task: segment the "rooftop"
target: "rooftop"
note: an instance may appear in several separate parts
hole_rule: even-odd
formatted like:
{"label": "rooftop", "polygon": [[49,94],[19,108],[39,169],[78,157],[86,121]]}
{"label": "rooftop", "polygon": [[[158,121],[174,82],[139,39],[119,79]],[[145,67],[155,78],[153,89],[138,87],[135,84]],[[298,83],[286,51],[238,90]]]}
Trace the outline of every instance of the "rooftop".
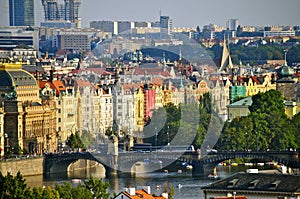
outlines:
{"label": "rooftop", "polygon": [[212,191],[218,191],[222,190],[231,191],[246,191],[250,192],[279,193],[286,193],[300,195],[300,175],[271,174],[267,174],[259,173],[261,174],[253,173],[237,173],[229,177],[218,181],[209,185],[202,187],[203,190]]}

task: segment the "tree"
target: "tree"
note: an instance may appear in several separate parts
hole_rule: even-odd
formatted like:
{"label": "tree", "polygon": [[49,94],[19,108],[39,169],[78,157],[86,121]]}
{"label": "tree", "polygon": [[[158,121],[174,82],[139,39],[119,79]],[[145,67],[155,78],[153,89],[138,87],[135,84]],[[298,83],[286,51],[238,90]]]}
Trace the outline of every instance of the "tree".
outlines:
{"label": "tree", "polygon": [[281,150],[288,148],[296,148],[300,145],[297,142],[299,136],[297,132],[297,123],[299,123],[299,118],[291,121],[287,117],[285,113],[283,98],[282,94],[279,91],[271,90],[264,93],[259,93],[253,96],[252,97],[253,104],[249,107],[250,113],[247,117],[234,118],[231,122],[226,122],[217,146],[221,149],[227,150],[232,149],[236,150],[253,149],[268,150],[266,149]]}
{"label": "tree", "polygon": [[30,191],[28,187],[27,189],[27,185],[20,172],[19,171],[15,177],[13,176],[8,172],[6,176],[3,176],[1,172],[0,173],[0,198],[17,199],[28,198],[30,195]]}
{"label": "tree", "polygon": [[77,148],[78,149],[80,148],[84,148],[84,145],[79,135],[79,134],[78,130],[77,133],[76,131],[74,135],[73,132],[68,139],[67,141],[67,145],[73,150]]}

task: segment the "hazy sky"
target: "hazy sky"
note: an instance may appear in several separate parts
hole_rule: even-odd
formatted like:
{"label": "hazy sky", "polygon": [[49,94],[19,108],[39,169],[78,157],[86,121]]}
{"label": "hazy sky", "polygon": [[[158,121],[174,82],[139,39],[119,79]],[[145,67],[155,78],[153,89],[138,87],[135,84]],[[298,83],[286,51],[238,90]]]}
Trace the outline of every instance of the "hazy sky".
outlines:
{"label": "hazy sky", "polygon": [[[225,26],[227,20],[231,18],[238,18],[241,25],[293,25],[300,24],[300,0],[146,0],[81,0],[80,16],[82,19],[84,27],[89,27],[89,21],[96,20],[124,20],[147,21],[157,21],[159,18],[159,13],[170,16],[173,20],[173,27],[195,27],[198,25],[201,27],[210,22],[215,23],[220,26]],[[43,8],[42,10],[41,0],[34,0],[36,9],[36,25],[39,25],[43,18]],[[0,0],[2,6],[6,0]]]}

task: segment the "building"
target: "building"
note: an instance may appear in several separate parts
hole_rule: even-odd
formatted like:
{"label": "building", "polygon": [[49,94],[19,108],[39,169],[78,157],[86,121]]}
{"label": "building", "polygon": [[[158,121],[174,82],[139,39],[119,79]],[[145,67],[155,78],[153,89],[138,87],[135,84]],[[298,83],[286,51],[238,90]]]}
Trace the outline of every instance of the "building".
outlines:
{"label": "building", "polygon": [[0,18],[1,18],[0,22],[0,26],[7,26],[5,27],[9,26],[9,1],[7,0],[3,1],[1,1],[0,12]]}
{"label": "building", "polygon": [[19,28],[14,28],[12,27],[8,28],[4,27],[0,27],[0,48],[2,49],[11,50],[15,48],[20,45],[26,46],[30,48],[32,48],[38,51],[39,49],[39,41],[38,30],[29,31],[18,27]]}
{"label": "building", "polygon": [[110,32],[116,34],[114,30],[115,30],[115,25],[114,21],[91,21],[90,24],[90,28],[94,28],[100,30],[104,32]]}
{"label": "building", "polygon": [[229,19],[226,24],[226,26],[227,30],[231,30],[236,31],[238,26],[239,26],[239,20],[237,19]]}
{"label": "building", "polygon": [[1,79],[0,88],[0,100],[1,106],[4,110],[4,130],[5,134],[4,138],[6,144],[5,153],[10,154],[13,149],[21,149],[24,153],[35,154],[41,154],[44,152],[55,152],[57,149],[57,139],[55,130],[56,128],[56,113],[54,103],[51,97],[41,94],[41,99],[40,96],[39,87],[35,77],[26,71],[22,70],[22,64],[13,64],[1,63],[0,68],[0,75]]}
{"label": "building", "polygon": [[94,31],[85,30],[87,31],[85,31],[81,29],[71,29],[67,30],[63,30],[57,35],[57,39],[58,49],[69,50],[73,52],[82,52],[91,50],[91,39],[94,33]]}
{"label": "building", "polygon": [[229,98],[231,103],[235,101],[237,99],[242,97],[246,97],[246,86],[238,85],[232,85],[229,90]]}
{"label": "building", "polygon": [[150,186],[141,186],[143,187],[131,188],[124,188],[124,191],[123,191],[114,197],[114,199],[136,199],[140,198],[149,199],[167,199],[168,197],[168,193],[163,193],[160,195],[156,195],[152,193],[151,192]]}
{"label": "building", "polygon": [[170,35],[172,34],[173,25],[172,24],[172,19],[168,16],[160,16],[160,24],[161,32],[165,34]]}
{"label": "building", "polygon": [[113,88],[113,108],[114,120],[118,126],[119,134],[125,135],[127,134],[131,134],[131,136],[133,132],[137,132],[138,130],[135,119],[136,119],[135,114],[135,90],[137,86],[137,84],[125,84],[118,82]]}
{"label": "building", "polygon": [[276,37],[281,36],[279,37],[288,36],[295,36],[295,31],[264,31],[263,33],[263,37]]}
{"label": "building", "polygon": [[204,194],[204,199],[220,198],[224,197],[233,196],[233,198],[237,198],[237,196],[242,196],[248,199],[255,199],[260,198],[269,199],[276,199],[280,198],[291,199],[299,198],[300,196],[299,190],[300,186],[300,176],[294,175],[279,174],[249,173],[237,173],[229,177],[210,184],[206,186],[202,187]]}
{"label": "building", "polygon": [[10,26],[34,26],[35,21],[34,16],[34,0],[9,0],[9,22]]}
{"label": "building", "polygon": [[285,99],[289,101],[293,101],[295,98],[296,83],[293,78],[294,73],[294,69],[287,65],[286,60],[284,64],[284,65],[278,69],[277,73],[278,77],[278,78],[276,82],[276,90],[281,92]]}
{"label": "building", "polygon": [[228,120],[233,120],[234,118],[246,116],[250,113],[249,108],[252,104],[252,97],[247,97],[231,104],[227,105],[228,113]]}
{"label": "building", "polygon": [[80,22],[79,13],[79,9],[81,4],[80,0],[64,0],[64,1],[63,5],[59,0],[42,0],[42,4],[44,9],[44,20],[47,21],[69,21],[77,24],[77,28]]}

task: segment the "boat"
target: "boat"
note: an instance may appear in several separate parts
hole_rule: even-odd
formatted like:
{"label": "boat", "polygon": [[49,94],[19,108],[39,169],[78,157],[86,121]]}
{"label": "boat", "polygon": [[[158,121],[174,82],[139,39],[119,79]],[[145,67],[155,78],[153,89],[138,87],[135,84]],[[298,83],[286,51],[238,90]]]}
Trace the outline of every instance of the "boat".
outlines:
{"label": "boat", "polygon": [[80,183],[81,181],[81,179],[71,179],[71,182],[76,183]]}
{"label": "boat", "polygon": [[192,168],[193,170],[193,166],[191,165],[187,165],[186,168],[187,169],[191,170]]}
{"label": "boat", "polygon": [[209,174],[208,177],[210,180],[214,180],[219,179],[219,176],[215,174],[216,175],[213,174]]}

